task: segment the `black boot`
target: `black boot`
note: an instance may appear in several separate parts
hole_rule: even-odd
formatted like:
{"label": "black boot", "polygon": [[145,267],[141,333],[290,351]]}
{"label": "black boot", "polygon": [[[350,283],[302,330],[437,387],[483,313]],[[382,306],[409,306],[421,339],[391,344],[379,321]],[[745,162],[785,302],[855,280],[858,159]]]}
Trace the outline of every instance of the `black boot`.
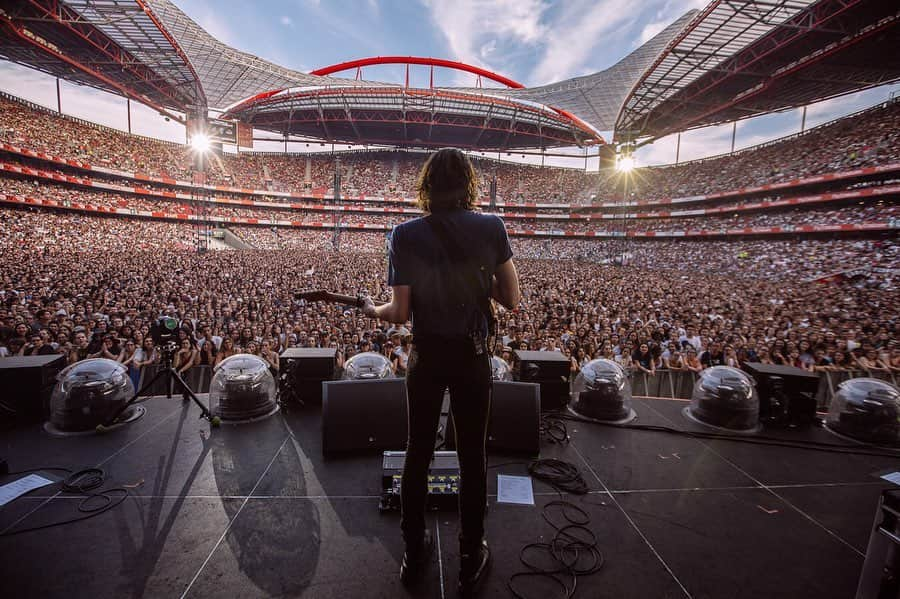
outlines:
{"label": "black boot", "polygon": [[472,551],[461,553],[461,559],[458,590],[460,596],[464,597],[471,596],[478,590],[479,585],[485,577],[490,561],[490,551],[486,540],[482,540]]}
{"label": "black boot", "polygon": [[401,564],[400,573],[401,584],[408,585],[412,584],[421,579],[424,572],[427,568],[433,549],[433,542],[432,535],[430,530],[425,530],[422,542],[413,546],[408,544],[404,553]]}

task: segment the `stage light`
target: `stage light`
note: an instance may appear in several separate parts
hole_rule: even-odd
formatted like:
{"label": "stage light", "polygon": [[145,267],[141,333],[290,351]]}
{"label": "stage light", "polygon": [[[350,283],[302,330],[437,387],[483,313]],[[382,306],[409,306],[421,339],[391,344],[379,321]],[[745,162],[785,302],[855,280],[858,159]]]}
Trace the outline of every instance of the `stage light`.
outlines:
{"label": "stage light", "polygon": [[204,133],[195,133],[191,139],[191,148],[198,153],[205,153],[209,151],[211,147],[211,141],[208,135]]}
{"label": "stage light", "polygon": [[[75,363],[62,370],[57,377],[57,383],[52,392],[50,404],[50,420],[45,427],[48,432],[56,434],[94,433],[97,425],[103,423],[134,395],[135,390],[126,366],[113,360],[102,358],[92,358]],[[139,406],[133,406],[121,418],[120,423],[129,422],[141,416],[146,409]]]}
{"label": "stage light", "polygon": [[501,381],[508,382],[513,381],[513,374],[510,365],[502,358],[498,356],[491,356],[492,379],[495,381]]}
{"label": "stage light", "polygon": [[620,365],[608,359],[595,359],[584,365],[575,380],[569,406],[569,411],[583,418],[602,422],[627,423],[636,417],[635,411],[631,409],[632,391],[628,376]]}
{"label": "stage light", "polygon": [[841,383],[831,401],[826,423],[829,429],[863,442],[895,447],[900,446],[900,390],[884,381],[872,378],[855,378]]}
{"label": "stage light", "polygon": [[214,374],[210,385],[209,400],[212,412],[224,422],[236,423],[254,421],[268,416],[279,410],[275,401],[276,384],[267,362],[260,357],[250,354],[237,354],[224,360],[214,368]]}
{"label": "stage light", "polygon": [[714,366],[701,372],[695,384],[690,405],[683,410],[685,416],[698,423],[735,432],[753,433],[759,431],[759,400],[754,381],[745,373],[735,368],[726,366]]}
{"label": "stage light", "polygon": [[387,357],[381,354],[373,352],[364,352],[355,355],[348,359],[344,366],[344,373],[342,378],[345,380],[370,380],[391,378],[393,375],[390,362]]}
{"label": "stage light", "polygon": [[616,170],[623,173],[627,173],[631,171],[635,167],[635,163],[634,158],[630,155],[621,155],[617,161],[616,166]]}

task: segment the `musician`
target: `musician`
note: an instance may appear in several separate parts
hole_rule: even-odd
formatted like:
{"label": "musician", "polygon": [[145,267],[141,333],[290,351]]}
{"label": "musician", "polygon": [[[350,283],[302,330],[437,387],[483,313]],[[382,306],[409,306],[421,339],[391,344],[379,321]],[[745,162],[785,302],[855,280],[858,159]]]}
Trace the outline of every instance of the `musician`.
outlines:
{"label": "musician", "polygon": [[401,566],[400,578],[405,585],[420,578],[428,563],[433,542],[425,523],[427,469],[432,458],[444,391],[449,387],[460,466],[460,552],[459,591],[462,596],[473,592],[486,571],[491,556],[483,533],[486,504],[486,465],[485,442],[490,405],[491,381],[489,338],[494,323],[490,297],[511,310],[520,299],[518,279],[505,226],[499,217],[475,212],[478,190],[475,172],[469,159],[458,149],[441,149],[428,158],[418,178],[418,203],[427,216],[406,222],[394,228],[390,244],[388,285],[392,287],[392,301],[377,308],[369,297],[364,299],[361,310],[368,316],[401,324],[412,318],[413,336],[408,364],[407,389],[409,436],[401,494],[402,509],[401,526],[406,547]]}

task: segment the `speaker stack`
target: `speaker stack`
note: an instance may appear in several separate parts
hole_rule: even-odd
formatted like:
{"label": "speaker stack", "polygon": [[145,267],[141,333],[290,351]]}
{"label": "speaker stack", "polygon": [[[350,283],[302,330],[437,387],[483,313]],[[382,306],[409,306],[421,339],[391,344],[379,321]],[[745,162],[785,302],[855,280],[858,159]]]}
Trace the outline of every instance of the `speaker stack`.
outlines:
{"label": "speaker stack", "polygon": [[493,381],[493,386],[487,442],[487,451],[501,453],[519,453],[537,456],[540,451],[540,424],[541,390],[540,385],[536,383],[510,382]]}
{"label": "speaker stack", "polygon": [[53,355],[8,357],[0,360],[0,388],[3,392],[0,396],[0,429],[8,429],[20,425],[40,422],[49,418],[49,404],[52,391],[55,384],[57,374],[66,367],[66,357],[58,353]]}
{"label": "speaker stack", "polygon": [[570,387],[569,383],[570,369],[570,361],[562,353],[554,351],[532,351],[516,350],[513,368],[515,379],[520,382],[535,383],[540,386],[540,406],[542,411],[557,410],[565,408],[570,398]]}
{"label": "speaker stack", "polygon": [[408,424],[407,420],[406,381],[402,378],[330,381],[322,383],[322,453],[327,456],[341,453],[374,450],[402,450],[406,448]]}
{"label": "speaker stack", "polygon": [[279,400],[282,404],[293,403],[305,403],[322,404],[322,382],[334,380],[336,369],[336,348],[287,348],[279,355],[279,369],[278,384]]}
{"label": "speaker stack", "polygon": [[754,378],[760,403],[759,410],[759,420],[769,426],[807,426],[813,423],[816,417],[816,397],[819,385],[819,375],[796,367],[758,363],[745,363],[744,370]]}

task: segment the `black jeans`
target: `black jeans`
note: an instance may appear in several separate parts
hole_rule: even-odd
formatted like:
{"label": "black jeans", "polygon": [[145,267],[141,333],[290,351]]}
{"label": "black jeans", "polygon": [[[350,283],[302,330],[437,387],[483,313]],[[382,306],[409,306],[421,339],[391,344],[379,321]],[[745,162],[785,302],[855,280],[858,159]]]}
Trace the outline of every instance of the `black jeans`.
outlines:
{"label": "black jeans", "polygon": [[471,340],[414,345],[408,362],[407,391],[409,438],[401,488],[402,517],[401,526],[405,542],[410,547],[420,543],[425,529],[425,514],[427,495],[427,472],[433,454],[445,389],[449,388],[456,435],[456,446],[459,459],[461,480],[459,485],[460,545],[463,552],[478,545],[484,536],[484,519],[487,502],[485,446],[492,388],[490,360],[487,350],[477,356]]}

